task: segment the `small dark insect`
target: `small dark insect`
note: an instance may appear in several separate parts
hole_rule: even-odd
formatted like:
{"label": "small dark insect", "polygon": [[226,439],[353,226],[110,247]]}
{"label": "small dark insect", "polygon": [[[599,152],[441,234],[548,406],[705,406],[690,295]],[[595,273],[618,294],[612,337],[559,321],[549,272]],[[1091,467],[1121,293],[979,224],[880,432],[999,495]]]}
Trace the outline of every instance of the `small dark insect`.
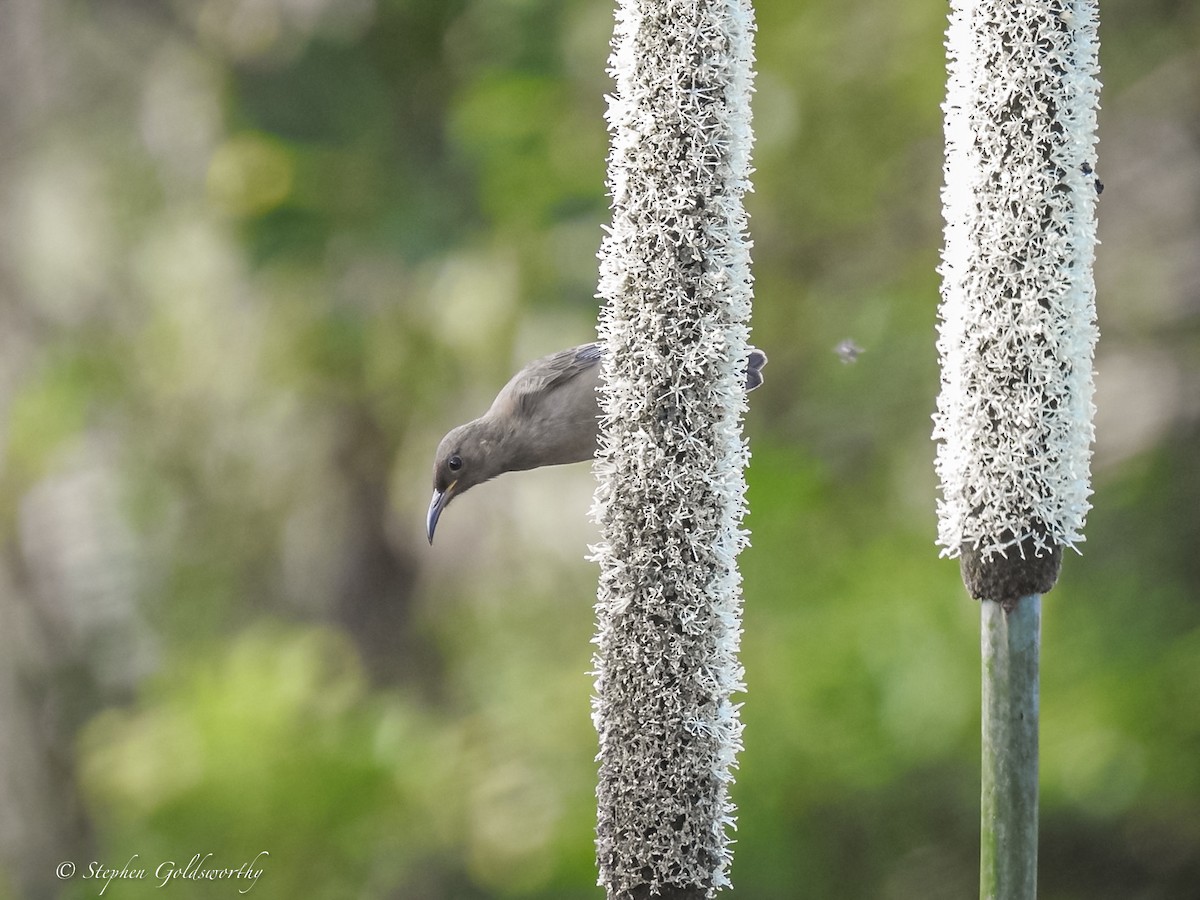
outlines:
{"label": "small dark insect", "polygon": [[836,353],[843,364],[851,364],[855,362],[863,350],[852,338],[843,339],[834,349],[835,354]]}

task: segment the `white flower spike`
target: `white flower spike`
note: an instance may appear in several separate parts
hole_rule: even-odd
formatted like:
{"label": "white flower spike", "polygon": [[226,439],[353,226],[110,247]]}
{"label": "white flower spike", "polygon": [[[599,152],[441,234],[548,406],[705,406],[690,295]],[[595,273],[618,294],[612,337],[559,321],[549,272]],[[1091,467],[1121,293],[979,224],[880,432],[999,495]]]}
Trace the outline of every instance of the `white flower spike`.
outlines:
{"label": "white flower spike", "polygon": [[947,150],[943,203],[946,222],[939,349],[942,363],[942,384],[934,430],[941,487],[939,541],[945,555],[962,556],[964,578],[973,596],[1010,604],[1021,596],[1048,591],[1057,578],[1062,547],[1077,548],[1088,509],[1093,404],[1092,359],[1096,338],[1094,281],[1095,207],[1100,185],[1095,174],[1096,113],[1099,93],[1096,0],[953,0],[947,39],[950,73],[944,112]]}
{"label": "white flower spike", "polygon": [[593,512],[602,534],[592,556],[600,564],[594,717],[600,743],[597,844],[600,883],[614,896],[710,897],[728,882],[733,807],[727,792],[742,730],[731,695],[743,689],[738,653],[742,588],[735,558],[747,541],[742,527],[747,448],[741,436],[751,283],[743,194],[750,189],[750,101],[754,27],[750,0],[620,0],[609,70],[617,82],[608,112],[611,141],[608,182],[614,216],[600,253],[601,341],[605,343],[601,439],[595,467],[598,483]]}

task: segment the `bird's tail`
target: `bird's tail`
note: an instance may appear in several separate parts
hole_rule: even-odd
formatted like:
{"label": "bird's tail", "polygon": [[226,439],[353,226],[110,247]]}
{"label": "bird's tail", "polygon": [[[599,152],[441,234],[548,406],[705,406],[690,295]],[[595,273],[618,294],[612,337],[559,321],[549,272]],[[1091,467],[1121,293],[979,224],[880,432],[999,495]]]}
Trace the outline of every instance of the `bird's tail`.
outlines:
{"label": "bird's tail", "polygon": [[750,348],[746,372],[746,388],[747,392],[754,390],[762,384],[764,380],[762,370],[768,361],[766,354],[757,348]]}

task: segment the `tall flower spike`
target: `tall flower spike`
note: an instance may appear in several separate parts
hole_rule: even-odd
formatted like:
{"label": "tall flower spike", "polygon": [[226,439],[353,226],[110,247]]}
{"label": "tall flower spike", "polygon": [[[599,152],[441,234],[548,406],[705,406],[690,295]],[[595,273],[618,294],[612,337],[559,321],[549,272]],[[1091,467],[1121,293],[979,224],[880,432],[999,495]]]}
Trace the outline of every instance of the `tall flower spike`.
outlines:
{"label": "tall flower spike", "polygon": [[609,98],[611,226],[600,252],[601,340],[605,342],[602,433],[595,469],[598,481],[593,513],[602,533],[592,557],[600,564],[594,717],[599,739],[597,855],[600,881],[612,899],[638,896],[707,897],[727,885],[733,808],[727,793],[742,731],[731,695],[743,689],[738,656],[742,592],[735,558],[747,541],[742,527],[747,449],[741,436],[751,284],[743,195],[750,187],[750,101],[754,28],[750,0],[620,0],[610,65],[617,92]]}
{"label": "tall flower spike", "polygon": [[943,206],[946,221],[939,348],[943,377],[934,428],[941,489],[939,539],[944,555],[961,555],[964,579],[972,595],[1011,605],[1018,597],[1050,590],[1057,577],[1063,547],[1077,548],[1088,509],[1093,404],[1092,357],[1097,337],[1092,269],[1095,241],[1097,72],[1096,0],[953,0],[947,39],[950,74],[945,110],[946,154]]}

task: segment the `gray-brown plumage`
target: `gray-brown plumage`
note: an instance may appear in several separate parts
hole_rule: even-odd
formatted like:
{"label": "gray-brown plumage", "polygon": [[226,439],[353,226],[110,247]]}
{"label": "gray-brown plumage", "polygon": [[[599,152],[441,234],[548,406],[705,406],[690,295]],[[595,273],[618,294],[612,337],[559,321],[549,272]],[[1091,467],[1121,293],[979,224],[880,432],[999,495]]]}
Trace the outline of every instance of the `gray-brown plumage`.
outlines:
{"label": "gray-brown plumage", "polygon": [[[427,535],[431,544],[440,515],[452,500],[476,485],[504,473],[589,460],[594,456],[597,445],[600,413],[596,391],[600,377],[601,346],[593,342],[552,354],[529,363],[506,384],[483,416],[451,430],[441,441],[436,452],[433,477],[434,491],[427,515]],[[761,351],[751,348],[746,374],[747,391],[762,384],[762,368],[768,360]]]}

